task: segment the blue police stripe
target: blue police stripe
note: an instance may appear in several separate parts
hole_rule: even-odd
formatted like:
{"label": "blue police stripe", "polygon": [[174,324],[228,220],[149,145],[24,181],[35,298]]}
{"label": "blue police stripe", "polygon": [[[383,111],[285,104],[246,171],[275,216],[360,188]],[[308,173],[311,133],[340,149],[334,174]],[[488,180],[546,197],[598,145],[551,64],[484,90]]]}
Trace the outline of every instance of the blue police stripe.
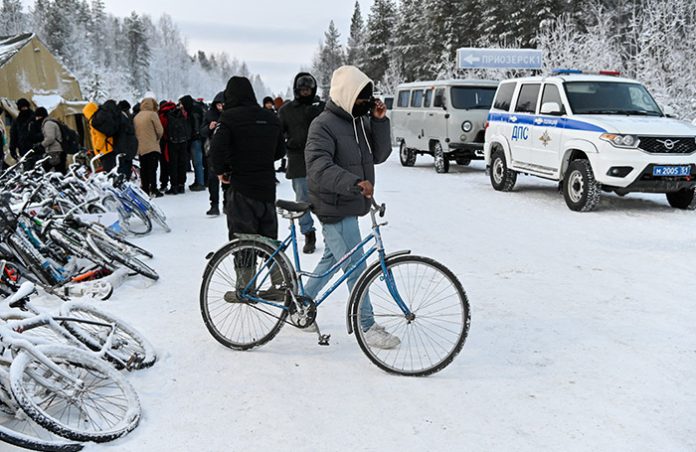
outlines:
{"label": "blue police stripe", "polygon": [[[488,117],[488,122],[503,122],[520,125],[535,125],[558,128],[570,130],[606,133],[606,130],[598,126],[577,120],[552,116],[539,116],[524,114],[516,114],[491,112]],[[517,122],[509,121],[512,116],[516,116]],[[545,122],[538,124],[534,123],[538,118]]]}

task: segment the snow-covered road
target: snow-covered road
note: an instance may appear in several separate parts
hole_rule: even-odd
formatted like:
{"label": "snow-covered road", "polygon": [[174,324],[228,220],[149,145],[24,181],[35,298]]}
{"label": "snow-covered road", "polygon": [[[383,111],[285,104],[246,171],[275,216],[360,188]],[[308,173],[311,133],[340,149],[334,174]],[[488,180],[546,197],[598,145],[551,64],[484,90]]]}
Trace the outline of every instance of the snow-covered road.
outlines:
{"label": "snow-covered road", "polygon": [[[331,347],[318,347],[315,336],[286,328],[270,344],[247,353],[224,349],[206,332],[199,310],[198,293],[206,254],[225,243],[226,230],[224,218],[206,219],[207,192],[159,199],[174,232],[165,235],[161,230],[139,242],[156,253],[153,264],[162,277],[155,285],[140,279],[128,282],[103,306],[134,324],[155,344],[161,356],[154,368],[128,376],[141,396],[144,416],[139,427],[127,437],[107,445],[92,445],[88,450],[141,451],[390,450],[409,451],[438,450],[628,450],[696,450],[696,278],[696,213],[669,209],[663,196],[604,197],[597,212],[582,215],[569,211],[554,184],[522,177],[514,193],[493,192],[480,162],[467,169],[453,165],[452,174],[438,175],[424,157],[415,168],[401,168],[396,154],[378,169],[377,199],[388,204],[385,237],[387,250],[409,249],[442,261],[458,275],[469,295],[473,315],[469,339],[455,362],[438,375],[420,379],[395,377],[382,372],[363,356],[354,338],[346,334],[344,312],[347,293],[343,288],[319,311],[319,323],[332,337]],[[291,185],[283,179],[278,197],[291,198]],[[319,258],[318,253],[303,262],[310,269]]]}

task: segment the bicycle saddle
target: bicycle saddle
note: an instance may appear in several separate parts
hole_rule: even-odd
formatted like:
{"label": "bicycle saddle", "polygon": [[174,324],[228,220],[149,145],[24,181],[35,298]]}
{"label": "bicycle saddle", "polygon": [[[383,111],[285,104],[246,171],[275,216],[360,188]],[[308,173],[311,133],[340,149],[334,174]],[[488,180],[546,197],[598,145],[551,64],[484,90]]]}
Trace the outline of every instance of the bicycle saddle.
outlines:
{"label": "bicycle saddle", "polygon": [[300,203],[283,200],[278,200],[276,203],[276,207],[290,212],[299,213],[304,213],[310,210],[312,204],[306,203]]}

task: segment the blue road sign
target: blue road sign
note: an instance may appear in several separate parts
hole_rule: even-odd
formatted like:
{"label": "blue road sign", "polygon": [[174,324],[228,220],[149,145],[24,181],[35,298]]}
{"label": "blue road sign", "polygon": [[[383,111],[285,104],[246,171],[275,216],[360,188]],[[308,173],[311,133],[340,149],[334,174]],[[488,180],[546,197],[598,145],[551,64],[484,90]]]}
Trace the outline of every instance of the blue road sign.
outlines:
{"label": "blue road sign", "polygon": [[457,52],[458,69],[542,69],[543,54],[542,50],[530,49],[493,49],[471,48],[460,48]]}

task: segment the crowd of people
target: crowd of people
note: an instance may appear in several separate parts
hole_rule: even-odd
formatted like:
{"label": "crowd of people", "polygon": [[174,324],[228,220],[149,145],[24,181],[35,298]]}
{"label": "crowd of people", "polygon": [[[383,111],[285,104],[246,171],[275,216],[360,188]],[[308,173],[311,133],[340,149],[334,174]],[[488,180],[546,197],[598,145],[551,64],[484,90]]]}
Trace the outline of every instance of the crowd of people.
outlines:
{"label": "crowd of people", "polygon": [[[116,170],[128,178],[132,175],[133,161],[138,157],[142,189],[153,197],[186,193],[187,172],[194,173],[189,191],[209,191],[210,207],[206,215],[220,216],[221,195],[230,240],[237,234],[258,234],[277,240],[278,226],[275,203],[278,171],[291,181],[298,207],[305,211],[299,222],[304,239],[303,253],[310,254],[316,250],[316,217],[323,230],[324,252],[314,274],[324,274],[361,242],[358,217],[369,213],[375,180],[374,165],[384,162],[391,153],[390,127],[385,105],[373,97],[373,82],[355,66],[343,66],[334,72],[327,103],[317,97],[317,82],[310,73],[298,73],[293,82],[294,100],[267,97],[259,104],[250,81],[244,77],[231,77],[224,91],[217,94],[209,105],[186,94],[176,102],[158,99],[150,93],[133,107],[126,101],[109,100],[99,105],[93,102],[86,105],[82,112],[88,121],[93,153],[100,155],[104,171]],[[12,124],[10,146],[11,157],[18,159],[32,149],[36,150],[26,164],[31,165],[48,155],[47,170],[65,172],[69,129],[59,121],[49,118],[44,107],[33,110],[25,98],[16,102],[20,113]],[[363,315],[363,326],[373,347],[394,348],[400,340],[378,325],[370,315]],[[328,281],[329,277],[311,279],[306,286],[307,295],[314,298]],[[341,264],[344,271],[360,261],[359,251]],[[351,289],[364,266],[363,262],[347,281]]]}

